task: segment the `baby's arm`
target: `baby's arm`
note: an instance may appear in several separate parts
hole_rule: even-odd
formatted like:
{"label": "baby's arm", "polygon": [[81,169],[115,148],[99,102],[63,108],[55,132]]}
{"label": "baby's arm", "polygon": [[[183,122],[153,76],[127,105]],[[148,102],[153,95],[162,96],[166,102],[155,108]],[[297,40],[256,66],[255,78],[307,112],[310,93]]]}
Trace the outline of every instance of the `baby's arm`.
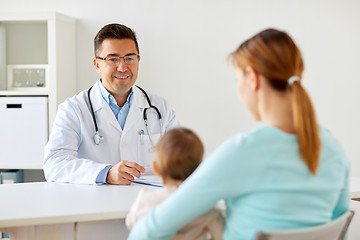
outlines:
{"label": "baby's arm", "polygon": [[127,228],[130,230],[131,230],[136,223],[141,217],[147,213],[147,212],[144,213],[141,208],[143,200],[143,193],[144,193],[143,189],[141,189],[136,199],[130,209],[128,214],[127,215],[125,220]]}
{"label": "baby's arm", "polygon": [[211,219],[206,227],[207,232],[209,232],[211,237],[210,236],[209,240],[221,240],[223,239],[222,236],[224,230],[225,220],[220,210],[215,208],[215,209],[210,210],[211,212]]}

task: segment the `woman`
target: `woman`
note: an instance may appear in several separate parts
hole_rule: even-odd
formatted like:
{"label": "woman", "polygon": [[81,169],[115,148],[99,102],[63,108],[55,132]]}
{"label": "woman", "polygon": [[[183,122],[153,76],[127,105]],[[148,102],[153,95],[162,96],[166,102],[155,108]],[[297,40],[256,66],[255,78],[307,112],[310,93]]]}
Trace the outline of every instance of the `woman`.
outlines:
{"label": "woman", "polygon": [[323,224],[339,216],[349,209],[349,176],[350,166],[340,145],[326,129],[317,125],[316,118],[310,99],[302,85],[303,62],[300,51],[287,33],[272,29],[268,29],[257,34],[243,43],[239,47],[231,56],[235,67],[238,84],[237,90],[242,102],[257,120],[261,121],[261,126],[243,134],[238,134],[230,138],[212,153],[172,196],[139,221],[131,233],[129,238],[134,240],[151,239],[167,239],[185,224],[213,207],[219,199],[225,199],[227,208],[225,228],[223,238],[229,240],[240,239],[251,240],[259,230],[279,230],[303,228]]}

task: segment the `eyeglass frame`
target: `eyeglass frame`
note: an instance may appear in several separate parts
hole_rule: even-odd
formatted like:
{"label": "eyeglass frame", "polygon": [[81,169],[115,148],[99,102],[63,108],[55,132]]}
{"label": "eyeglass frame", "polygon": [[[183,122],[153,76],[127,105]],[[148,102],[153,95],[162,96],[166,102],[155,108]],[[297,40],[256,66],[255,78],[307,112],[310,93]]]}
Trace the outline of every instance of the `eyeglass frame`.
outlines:
{"label": "eyeglass frame", "polygon": [[[103,60],[108,64],[111,65],[115,66],[120,64],[121,60],[121,58],[123,59],[125,64],[130,64],[128,65],[135,64],[135,62],[133,63],[127,63],[125,59],[126,57],[135,56],[136,56],[136,57],[138,61],[140,56],[134,53],[130,53],[132,54],[128,54],[122,57],[115,55],[111,55],[103,58],[98,56],[96,56],[96,59]],[[119,58],[119,62],[117,63],[111,63],[106,60],[109,58]]]}

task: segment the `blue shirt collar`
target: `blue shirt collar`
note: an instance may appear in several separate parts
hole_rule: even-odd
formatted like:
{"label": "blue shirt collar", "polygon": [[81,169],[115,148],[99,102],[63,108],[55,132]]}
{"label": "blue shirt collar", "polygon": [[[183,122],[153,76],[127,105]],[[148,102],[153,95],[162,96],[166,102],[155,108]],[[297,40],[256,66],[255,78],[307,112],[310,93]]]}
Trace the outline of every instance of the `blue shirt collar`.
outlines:
{"label": "blue shirt collar", "polygon": [[[107,103],[108,104],[110,104],[110,102],[115,103],[117,105],[115,98],[109,93],[103,85],[102,82],[101,78],[98,82],[99,87],[101,92],[101,94],[103,98]],[[131,88],[131,91],[127,99],[127,103],[128,101],[131,105],[132,94],[133,96],[133,91]]]}

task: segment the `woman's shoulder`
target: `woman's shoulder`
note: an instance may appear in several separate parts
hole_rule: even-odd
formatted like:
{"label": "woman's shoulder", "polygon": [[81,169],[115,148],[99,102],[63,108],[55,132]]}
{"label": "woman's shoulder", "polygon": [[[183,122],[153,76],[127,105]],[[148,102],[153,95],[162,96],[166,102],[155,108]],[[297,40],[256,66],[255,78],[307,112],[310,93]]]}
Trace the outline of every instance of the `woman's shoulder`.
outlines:
{"label": "woman's shoulder", "polygon": [[333,159],[339,159],[343,162],[347,162],[348,164],[349,165],[345,152],[341,143],[332,133],[329,129],[320,125],[319,126],[319,132],[321,140],[322,146],[322,155],[327,157]]}
{"label": "woman's shoulder", "polygon": [[257,152],[263,148],[262,146],[267,146],[270,140],[268,130],[265,126],[260,126],[253,129],[242,133],[238,133],[231,136],[214,150],[214,152],[209,156],[212,157],[222,159],[231,159],[245,157],[252,156],[256,152]]}
{"label": "woman's shoulder", "polygon": [[295,135],[291,134],[287,134],[278,129],[274,127],[269,126],[265,125],[259,125],[259,126],[252,129],[251,130],[240,133],[235,134],[228,139],[228,140],[224,143],[232,145],[231,144],[239,146],[240,145],[245,146],[255,144],[253,143],[259,144],[262,142],[269,143],[272,139],[277,138],[277,139],[281,138],[292,141],[296,139]]}
{"label": "woman's shoulder", "polygon": [[319,126],[319,131],[320,137],[322,144],[323,147],[330,148],[337,151],[343,151],[342,146],[339,140],[334,136],[330,130],[320,125]]}
{"label": "woman's shoulder", "polygon": [[339,144],[339,142],[329,129],[321,125],[318,125],[319,131],[320,136],[323,141],[327,141],[332,143],[335,144]]}

